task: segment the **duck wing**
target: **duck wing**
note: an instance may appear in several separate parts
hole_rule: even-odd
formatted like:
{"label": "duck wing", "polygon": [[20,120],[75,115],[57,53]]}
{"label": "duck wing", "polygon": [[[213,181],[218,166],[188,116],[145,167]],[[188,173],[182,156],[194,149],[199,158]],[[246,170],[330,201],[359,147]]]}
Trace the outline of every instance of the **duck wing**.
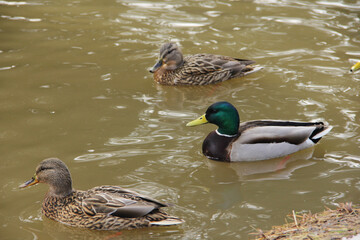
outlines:
{"label": "duck wing", "polygon": [[228,79],[245,75],[253,70],[253,67],[247,65],[254,63],[254,61],[241,59],[237,59],[225,56],[218,55],[204,54],[198,54],[194,55],[188,56],[184,58],[184,66],[182,71],[182,75],[186,83],[187,82],[198,82],[196,83],[202,85],[224,81]]}
{"label": "duck wing", "polygon": [[240,124],[239,131],[239,137],[233,142],[229,148],[231,161],[253,161],[262,160],[280,157],[296,152],[314,145],[326,134],[331,130],[332,126],[325,126],[322,122],[308,123],[284,121],[270,121],[253,121]]}
{"label": "duck wing", "polygon": [[241,59],[239,58],[235,58],[227,56],[210,54],[196,54],[191,56],[191,58],[198,60],[204,60],[202,61],[207,62],[211,63],[220,67],[226,68],[227,66],[226,64],[230,62],[233,62],[237,64],[246,65],[254,64],[256,62],[252,60]]}
{"label": "duck wing", "polygon": [[285,142],[297,145],[302,143],[309,139],[315,143],[320,140],[321,137],[317,138],[315,136],[328,128],[321,122],[299,122],[287,121],[265,120],[260,120],[258,121],[253,121],[247,122],[240,124],[239,130],[240,136],[236,141],[237,143],[244,144],[271,143],[278,143]]}
{"label": "duck wing", "polygon": [[101,186],[89,190],[87,196],[82,199],[82,207],[85,213],[92,216],[99,213],[116,216],[124,218],[135,218],[144,216],[158,208],[168,206],[164,204],[146,196],[142,195],[130,190],[115,186]]}
{"label": "duck wing", "polygon": [[237,71],[242,70],[248,69],[252,69],[252,67],[246,66],[255,63],[255,61],[235,58],[220,55],[204,54],[195,54],[197,55],[192,55],[185,58],[185,60],[190,65],[188,66],[193,68],[193,75],[197,72],[201,74],[211,72],[222,70],[229,70],[233,71],[236,69]]}

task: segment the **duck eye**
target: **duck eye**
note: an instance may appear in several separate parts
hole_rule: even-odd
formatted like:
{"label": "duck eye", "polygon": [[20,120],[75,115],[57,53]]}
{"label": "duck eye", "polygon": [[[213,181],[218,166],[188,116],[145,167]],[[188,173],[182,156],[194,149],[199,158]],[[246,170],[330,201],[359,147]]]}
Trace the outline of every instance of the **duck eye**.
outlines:
{"label": "duck eye", "polygon": [[167,54],[169,54],[175,50],[175,48],[171,48],[173,49],[169,49],[167,52]]}
{"label": "duck eye", "polygon": [[54,169],[51,167],[44,167],[42,165],[38,171],[39,172],[50,169]]}

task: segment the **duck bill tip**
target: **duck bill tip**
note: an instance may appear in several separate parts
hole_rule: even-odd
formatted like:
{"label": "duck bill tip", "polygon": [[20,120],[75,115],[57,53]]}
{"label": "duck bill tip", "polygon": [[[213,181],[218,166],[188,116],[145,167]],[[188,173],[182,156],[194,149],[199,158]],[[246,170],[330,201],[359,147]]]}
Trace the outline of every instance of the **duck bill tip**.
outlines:
{"label": "duck bill tip", "polygon": [[186,126],[188,127],[195,126],[208,123],[208,121],[205,116],[205,114],[200,117],[194,120],[187,123]]}
{"label": "duck bill tip", "polygon": [[360,68],[360,61],[358,62],[351,67],[350,72],[355,72],[359,70]]}
{"label": "duck bill tip", "polygon": [[34,185],[38,183],[39,181],[34,177],[24,183],[20,185],[19,184],[19,188],[26,188],[26,187]]}
{"label": "duck bill tip", "polygon": [[155,73],[162,65],[163,63],[161,58],[159,61],[158,59],[158,62],[148,71],[151,73]]}

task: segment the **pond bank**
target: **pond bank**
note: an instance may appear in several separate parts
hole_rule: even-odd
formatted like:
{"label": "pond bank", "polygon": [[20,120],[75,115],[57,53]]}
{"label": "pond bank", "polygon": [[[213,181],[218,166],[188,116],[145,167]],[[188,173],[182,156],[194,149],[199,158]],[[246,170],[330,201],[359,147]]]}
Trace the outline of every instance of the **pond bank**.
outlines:
{"label": "pond bank", "polygon": [[257,236],[257,240],[291,239],[293,240],[302,239],[310,240],[315,239],[343,239],[349,238],[360,233],[360,209],[352,205],[352,203],[339,203],[338,209],[334,210],[328,208],[324,212],[314,214],[310,213],[299,215],[294,212],[290,215],[289,215],[294,222],[285,224],[281,226],[273,226],[272,230],[265,232],[258,230]]}

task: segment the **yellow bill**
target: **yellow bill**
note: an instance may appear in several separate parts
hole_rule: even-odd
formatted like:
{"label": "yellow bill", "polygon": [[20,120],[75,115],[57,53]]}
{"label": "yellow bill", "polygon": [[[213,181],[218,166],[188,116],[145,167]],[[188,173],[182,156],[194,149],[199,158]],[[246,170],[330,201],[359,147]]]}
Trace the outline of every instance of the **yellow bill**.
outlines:
{"label": "yellow bill", "polygon": [[351,67],[350,71],[353,72],[354,72],[360,69],[360,61],[358,62],[354,65]]}
{"label": "yellow bill", "polygon": [[208,121],[205,116],[205,114],[200,117],[186,124],[186,126],[195,126],[208,123]]}

